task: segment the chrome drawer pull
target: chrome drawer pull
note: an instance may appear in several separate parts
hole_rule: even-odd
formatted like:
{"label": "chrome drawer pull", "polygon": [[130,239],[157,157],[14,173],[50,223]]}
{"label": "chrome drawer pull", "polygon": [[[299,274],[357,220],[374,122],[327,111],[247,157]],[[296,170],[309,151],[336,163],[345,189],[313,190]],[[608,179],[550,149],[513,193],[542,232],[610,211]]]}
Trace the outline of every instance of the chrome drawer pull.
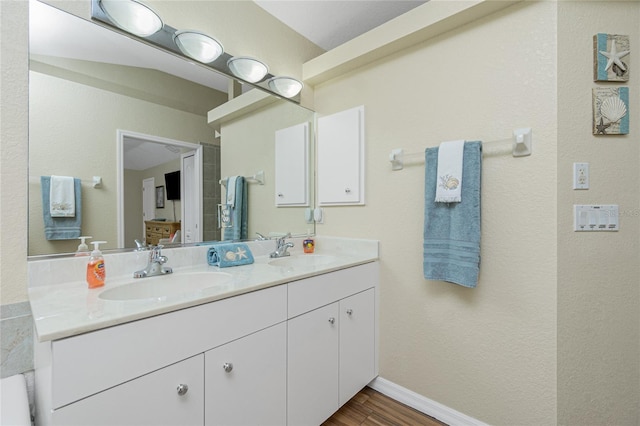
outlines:
{"label": "chrome drawer pull", "polygon": [[184,384],[180,384],[177,388],[177,392],[179,396],[185,395],[188,391],[188,385]]}

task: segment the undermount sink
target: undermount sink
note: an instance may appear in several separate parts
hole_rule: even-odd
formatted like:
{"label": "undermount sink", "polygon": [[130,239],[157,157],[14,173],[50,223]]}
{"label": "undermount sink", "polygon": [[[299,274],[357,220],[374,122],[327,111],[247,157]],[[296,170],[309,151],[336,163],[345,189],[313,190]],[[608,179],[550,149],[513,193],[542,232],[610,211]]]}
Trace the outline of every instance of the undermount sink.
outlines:
{"label": "undermount sink", "polygon": [[99,298],[104,300],[119,301],[126,301],[164,298],[201,291],[213,287],[226,284],[231,280],[231,275],[223,272],[195,272],[191,273],[175,273],[166,275],[136,279],[126,284],[106,290],[99,294]]}
{"label": "undermount sink", "polygon": [[337,258],[331,255],[322,255],[306,254],[280,258],[270,261],[269,264],[273,266],[296,267],[317,267],[326,265],[334,262]]}

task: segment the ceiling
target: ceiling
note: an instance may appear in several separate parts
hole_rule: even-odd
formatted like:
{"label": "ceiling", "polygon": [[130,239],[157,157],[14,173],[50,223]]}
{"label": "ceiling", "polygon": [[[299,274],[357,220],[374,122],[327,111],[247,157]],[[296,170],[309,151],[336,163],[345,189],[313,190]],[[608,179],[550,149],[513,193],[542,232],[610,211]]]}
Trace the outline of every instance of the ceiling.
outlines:
{"label": "ceiling", "polygon": [[325,50],[330,50],[388,21],[424,3],[429,0],[253,0],[256,4],[288,26]]}

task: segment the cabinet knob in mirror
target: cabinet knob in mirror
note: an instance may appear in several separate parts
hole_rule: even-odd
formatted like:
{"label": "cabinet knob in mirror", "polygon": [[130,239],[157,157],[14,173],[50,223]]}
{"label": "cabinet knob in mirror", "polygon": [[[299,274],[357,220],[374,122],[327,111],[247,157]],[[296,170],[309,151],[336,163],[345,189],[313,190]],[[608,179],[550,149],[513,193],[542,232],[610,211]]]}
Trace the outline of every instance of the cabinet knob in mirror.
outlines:
{"label": "cabinet knob in mirror", "polygon": [[228,373],[232,371],[233,369],[233,364],[231,363],[224,363],[223,366],[224,371]]}
{"label": "cabinet knob in mirror", "polygon": [[353,310],[351,309],[347,309],[346,311],[347,315],[351,316],[353,314]]}
{"label": "cabinet knob in mirror", "polygon": [[329,323],[333,325],[335,323],[335,319],[334,317],[330,317],[328,320]]}
{"label": "cabinet knob in mirror", "polygon": [[178,384],[177,391],[178,395],[185,395],[188,391],[188,385],[184,384],[180,384],[179,386]]}

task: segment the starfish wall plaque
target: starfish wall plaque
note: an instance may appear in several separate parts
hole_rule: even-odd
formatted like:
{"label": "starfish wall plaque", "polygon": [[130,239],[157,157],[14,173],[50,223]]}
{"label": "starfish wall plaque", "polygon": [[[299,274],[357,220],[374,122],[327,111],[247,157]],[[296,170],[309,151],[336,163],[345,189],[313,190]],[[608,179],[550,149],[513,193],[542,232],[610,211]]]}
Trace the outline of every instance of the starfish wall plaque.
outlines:
{"label": "starfish wall plaque", "polygon": [[630,44],[628,35],[620,35],[599,33],[593,36],[594,68],[594,81],[629,81],[629,68]]}

